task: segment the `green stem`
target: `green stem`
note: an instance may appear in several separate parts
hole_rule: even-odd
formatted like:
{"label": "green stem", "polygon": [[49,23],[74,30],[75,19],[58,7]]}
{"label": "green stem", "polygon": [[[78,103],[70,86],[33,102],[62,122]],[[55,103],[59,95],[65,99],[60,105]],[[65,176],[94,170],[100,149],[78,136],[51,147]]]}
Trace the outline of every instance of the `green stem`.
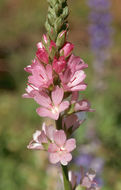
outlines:
{"label": "green stem", "polygon": [[71,185],[68,178],[68,170],[67,166],[60,165],[62,166],[62,169],[63,178],[64,186],[64,190],[72,190]]}

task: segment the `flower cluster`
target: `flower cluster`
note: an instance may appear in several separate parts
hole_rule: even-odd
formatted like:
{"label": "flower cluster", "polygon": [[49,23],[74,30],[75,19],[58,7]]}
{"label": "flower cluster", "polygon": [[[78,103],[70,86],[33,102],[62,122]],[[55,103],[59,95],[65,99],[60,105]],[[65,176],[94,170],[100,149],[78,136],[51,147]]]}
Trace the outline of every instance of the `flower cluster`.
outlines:
{"label": "flower cluster", "polygon": [[[33,141],[31,141],[28,147],[30,149],[38,149],[45,150],[49,152],[49,159],[51,163],[57,163],[59,162],[64,165],[67,165],[72,158],[70,152],[75,149],[76,143],[74,139],[67,140],[66,138],[70,137],[72,134],[80,125],[84,121],[84,117],[80,119],[79,114],[83,113],[87,111],[92,111],[90,105],[88,101],[84,99],[79,100],[79,91],[84,91],[87,86],[84,81],[86,75],[84,69],[88,67],[80,57],[76,56],[72,53],[74,45],[69,42],[65,41],[64,45],[59,49],[54,41],[50,40],[47,35],[43,35],[42,42],[37,43],[37,50],[35,58],[32,62],[32,64],[27,66],[24,70],[29,73],[27,86],[26,93],[22,96],[26,98],[31,98],[35,100],[40,106],[36,110],[39,116],[43,117],[47,117],[55,120],[57,124],[56,129],[53,127],[47,126],[43,123],[42,131],[37,131],[33,136]],[[60,36],[60,41],[65,35],[66,31],[63,31]]]}
{"label": "flower cluster", "polygon": [[43,122],[42,129],[43,130],[39,131],[37,130],[33,135],[33,139],[28,146],[28,149],[43,150],[44,150],[48,151],[49,155],[49,159],[51,163],[55,164],[59,162],[63,165],[67,165],[68,162],[71,161],[72,157],[73,156],[69,153],[74,150],[76,146],[76,143],[74,138],[67,139],[65,132],[62,130],[58,130],[56,129],[52,126],[46,126],[45,122],[44,124]]}
{"label": "flower cluster", "polygon": [[69,174],[69,181],[71,182],[72,190],[74,190],[76,186],[76,190],[83,190],[81,189],[88,190],[100,190],[100,188],[96,182],[95,181],[96,174],[94,170],[90,169],[89,170],[85,175],[83,171],[81,171],[81,179],[79,183],[77,179],[78,177],[73,173],[75,172],[69,171],[68,176]]}
{"label": "flower cluster", "polygon": [[90,40],[92,50],[95,56],[96,60],[98,60],[98,62],[102,62],[103,63],[109,56],[109,52],[108,52],[111,45],[112,27],[111,28],[112,17],[110,11],[110,1],[108,0],[88,0],[88,4],[91,9],[89,16],[90,21],[89,32],[91,37]]}

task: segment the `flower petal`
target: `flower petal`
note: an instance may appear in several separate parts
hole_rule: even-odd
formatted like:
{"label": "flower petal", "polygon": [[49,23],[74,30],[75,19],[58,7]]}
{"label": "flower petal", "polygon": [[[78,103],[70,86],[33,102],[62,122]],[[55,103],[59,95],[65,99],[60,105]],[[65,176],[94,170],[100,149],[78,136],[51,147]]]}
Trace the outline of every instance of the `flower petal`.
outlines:
{"label": "flower petal", "polygon": [[55,164],[59,162],[60,161],[60,157],[58,153],[50,153],[49,155],[49,159],[52,164]]}
{"label": "flower petal", "polygon": [[43,146],[39,143],[33,143],[33,141],[31,142],[30,143],[27,147],[29,149],[42,150],[43,150]]}
{"label": "flower petal", "polygon": [[57,120],[59,116],[59,113],[55,113],[55,114],[51,112],[51,111],[46,108],[42,107],[38,108],[36,109],[38,110],[36,110],[38,114],[42,117],[48,117],[52,119]]}
{"label": "flower petal", "polygon": [[85,71],[79,70],[78,72],[77,70],[71,79],[70,83],[68,85],[69,87],[74,86],[79,84],[85,79],[86,75],[84,72]]}
{"label": "flower petal", "polygon": [[55,132],[54,135],[54,140],[56,144],[60,147],[64,145],[66,140],[66,136],[64,131],[63,130],[59,130]]}
{"label": "flower petal", "polygon": [[54,104],[55,105],[59,105],[61,102],[63,98],[64,93],[63,88],[59,88],[58,85],[53,92],[52,90],[52,100]]}
{"label": "flower petal", "polygon": [[60,161],[62,165],[67,165],[69,161],[70,162],[72,159],[72,155],[69,153],[63,153],[62,155],[61,153]]}
{"label": "flower petal", "polygon": [[51,108],[51,100],[49,96],[44,92],[40,92],[39,94],[38,92],[34,98],[35,101],[42,106],[46,108]]}
{"label": "flower petal", "polygon": [[38,138],[41,134],[41,131],[37,130],[36,131],[33,135],[33,139],[35,142],[39,142]]}
{"label": "flower petal", "polygon": [[90,107],[90,105],[88,101],[86,100],[82,100],[78,102],[75,104],[74,110],[77,111],[89,111]]}
{"label": "flower petal", "polygon": [[53,139],[54,133],[56,130],[54,126],[46,126],[46,124],[44,128],[43,126],[43,129],[47,137],[53,142]]}
{"label": "flower petal", "polygon": [[53,153],[58,151],[59,150],[58,146],[54,143],[51,143],[48,148],[48,152]]}
{"label": "flower petal", "polygon": [[86,89],[87,85],[85,84],[82,84],[75,86],[71,88],[71,91],[82,91]]}
{"label": "flower petal", "polygon": [[64,101],[60,104],[59,108],[59,112],[61,112],[65,110],[69,107],[69,101]]}
{"label": "flower petal", "polygon": [[74,138],[70,138],[72,139],[67,140],[65,144],[65,149],[69,152],[73,151],[76,147],[76,142]]}
{"label": "flower petal", "polygon": [[48,79],[51,80],[52,80],[52,66],[48,64],[46,67],[46,72],[48,76]]}

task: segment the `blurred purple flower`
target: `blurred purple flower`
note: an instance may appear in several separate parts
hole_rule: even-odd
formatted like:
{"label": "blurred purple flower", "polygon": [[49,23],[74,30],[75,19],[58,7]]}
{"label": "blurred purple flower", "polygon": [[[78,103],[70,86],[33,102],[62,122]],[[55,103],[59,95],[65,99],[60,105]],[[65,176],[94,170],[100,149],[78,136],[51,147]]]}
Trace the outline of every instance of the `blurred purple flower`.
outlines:
{"label": "blurred purple flower", "polygon": [[108,53],[110,46],[111,48],[112,40],[112,35],[113,31],[111,26],[112,18],[111,14],[110,13],[110,0],[88,0],[88,4],[91,9],[91,11],[89,15],[90,23],[89,27],[90,41],[91,48],[94,54],[95,58],[98,62],[103,62],[109,57],[109,53]]}
{"label": "blurred purple flower", "polygon": [[110,6],[110,0],[88,0],[88,5],[92,8],[99,10],[103,10],[102,9],[104,10],[109,8]]}

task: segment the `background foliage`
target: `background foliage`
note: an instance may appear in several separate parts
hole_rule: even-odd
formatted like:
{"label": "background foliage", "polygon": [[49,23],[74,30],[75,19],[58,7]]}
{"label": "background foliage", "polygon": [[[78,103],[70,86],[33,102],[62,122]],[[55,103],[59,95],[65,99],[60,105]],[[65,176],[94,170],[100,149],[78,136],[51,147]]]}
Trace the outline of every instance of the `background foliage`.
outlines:
{"label": "background foliage", "polygon": [[[57,171],[55,167],[49,165],[45,152],[28,151],[26,147],[34,131],[40,128],[42,120],[36,113],[35,110],[37,106],[32,100],[26,100],[21,98],[21,94],[23,93],[27,79],[27,75],[23,69],[33,59],[36,48],[36,43],[41,40],[42,35],[45,31],[44,24],[47,12],[47,3],[43,0],[32,1],[26,0],[1,0],[0,3],[0,190],[44,190],[57,189],[60,183],[57,179]],[[96,113],[89,113],[87,121],[82,125],[75,135],[77,136],[79,144],[88,144],[91,140],[85,136],[85,132],[89,138],[92,134],[88,133],[93,130],[95,134],[95,138],[98,138],[101,143],[101,147],[95,154],[99,156],[105,160],[105,164],[102,176],[104,180],[104,190],[121,190],[121,86],[120,88],[121,79],[121,13],[120,0],[112,0],[112,9],[114,33],[113,38],[113,45],[111,51],[111,59],[105,63],[103,82],[104,84],[104,89],[97,90],[95,87],[96,83],[96,78],[93,68],[93,61],[94,59],[89,45],[88,24],[89,23],[88,18],[89,9],[85,0],[81,0],[72,1],[68,0],[71,14],[70,14],[69,19],[70,27],[69,40],[75,44],[75,54],[80,56],[88,63],[89,67],[86,71],[87,75],[88,90],[83,94],[90,100],[92,107],[96,109]],[[75,167],[73,163],[71,167]]]}

